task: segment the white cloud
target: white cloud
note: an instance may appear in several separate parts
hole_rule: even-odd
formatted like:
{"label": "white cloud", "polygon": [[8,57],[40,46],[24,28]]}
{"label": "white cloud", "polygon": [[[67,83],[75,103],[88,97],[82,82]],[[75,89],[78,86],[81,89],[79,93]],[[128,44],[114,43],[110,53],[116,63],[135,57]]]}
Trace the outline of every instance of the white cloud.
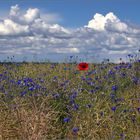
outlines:
{"label": "white cloud", "polygon": [[10,13],[8,14],[12,17],[15,17],[20,15],[20,9],[18,5],[16,4],[15,6],[11,6]]}
{"label": "white cloud", "polygon": [[39,19],[40,17],[39,9],[35,8],[33,9],[29,8],[26,12],[27,13],[23,16],[23,20],[24,20],[28,23],[30,23],[34,21],[35,19]]}
{"label": "white cloud", "polygon": [[58,48],[54,49],[56,52],[57,53],[69,53],[67,52],[72,53],[79,53],[79,50],[76,48]]}
{"label": "white cloud", "polygon": [[20,12],[20,9],[18,5],[14,5],[16,6],[11,6],[11,9],[9,15],[11,20],[12,20],[21,24],[29,24],[33,23],[36,19],[40,19],[40,13],[38,8],[30,8],[25,12],[27,13],[23,14]]}
{"label": "white cloud", "polygon": [[117,32],[121,33],[123,32],[127,33],[138,34],[140,33],[140,29],[138,30],[134,28],[130,27],[125,23],[120,21],[120,19],[115,15],[113,15],[115,14],[111,12],[109,13],[104,16],[101,14],[96,13],[93,18],[93,19],[89,21],[88,25],[84,26],[90,28],[91,28],[98,31],[104,31],[104,30]]}
{"label": "white cloud", "polygon": [[60,23],[64,20],[63,19],[59,14],[55,13],[41,13],[41,15],[40,15],[42,20],[50,24],[59,23]]}
{"label": "white cloud", "polygon": [[[99,58],[105,58],[109,57],[113,59],[113,57],[121,57],[126,54],[136,51],[140,48],[139,39],[140,41],[140,27],[132,26],[126,23],[121,21],[115,14],[111,12],[105,15],[105,16],[101,14],[97,13],[94,15],[93,19],[90,20],[86,26],[75,29],[67,29],[63,27],[58,24],[51,24],[56,20],[55,15],[57,19],[57,15],[50,14],[47,20],[47,14],[43,13],[43,14],[36,8],[30,8],[23,13],[20,9],[18,5],[14,5],[16,6],[12,6],[9,14],[9,18],[6,18],[0,21],[0,54],[19,54],[23,55],[36,53],[42,55],[42,54],[59,53],[69,54],[70,53],[84,53],[88,55],[94,54],[97,56],[102,56]],[[52,20],[50,17],[53,16]],[[50,22],[49,18],[51,19]]]}
{"label": "white cloud", "polygon": [[84,27],[87,27],[92,28],[96,30],[104,30],[105,28],[106,19],[105,18],[103,15],[97,13],[94,15],[94,19],[90,20],[87,26]]}
{"label": "white cloud", "polygon": [[88,27],[93,29],[101,31],[106,29],[105,28],[105,27],[108,22],[112,22],[111,23],[113,22],[118,23],[120,20],[111,12],[109,13],[105,16],[101,15],[103,14],[96,13],[93,18],[93,19],[89,21],[88,25],[84,27]]}
{"label": "white cloud", "polygon": [[26,26],[18,24],[19,23],[16,23],[9,19],[6,19],[2,22],[0,22],[0,35],[14,35],[25,34],[29,32],[29,27],[27,24]]}

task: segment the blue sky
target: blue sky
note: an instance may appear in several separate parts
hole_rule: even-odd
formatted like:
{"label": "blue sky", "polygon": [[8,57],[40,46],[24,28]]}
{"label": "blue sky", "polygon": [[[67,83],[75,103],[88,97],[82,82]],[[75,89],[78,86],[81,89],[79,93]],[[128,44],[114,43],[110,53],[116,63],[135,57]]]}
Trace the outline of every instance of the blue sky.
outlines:
{"label": "blue sky", "polygon": [[91,19],[95,13],[107,14],[107,13],[111,11],[112,12],[120,18],[121,20],[130,21],[136,24],[140,24],[140,18],[137,17],[139,17],[140,9],[140,1],[138,0],[0,0],[0,9],[5,12],[9,10],[12,5],[19,4],[19,5],[21,8],[22,9],[26,9],[30,7],[35,8],[37,8],[36,7],[45,12],[59,13],[58,14],[63,17],[63,21],[61,24],[68,27],[79,27],[84,25],[88,22],[87,21]]}
{"label": "blue sky", "polygon": [[[3,60],[7,56],[14,55],[14,51],[19,45],[19,53],[15,53],[17,56],[17,60],[26,56],[30,57],[31,55],[35,54],[39,56],[45,56],[46,52],[48,57],[50,55],[49,59],[53,59],[60,60],[60,56],[67,56],[75,54],[75,53],[80,55],[86,52],[101,56],[101,59],[105,58],[109,56],[109,54],[113,61],[113,57],[117,58],[122,57],[131,52],[136,52],[140,46],[138,42],[139,38],[140,26],[140,20],[139,16],[140,10],[140,0],[0,0],[0,55],[1,53],[0,59]],[[36,19],[40,19],[44,22],[40,22],[40,26],[36,27]],[[14,8],[14,16],[12,13],[10,16],[11,6],[15,6]],[[14,29],[15,25],[19,27],[17,31]],[[22,41],[25,42],[25,47],[21,44]],[[17,8],[20,12],[20,16],[18,15]],[[56,24],[60,26],[54,27],[53,24]],[[30,15],[30,12],[34,12],[34,15]],[[20,42],[16,42],[17,39],[22,40]],[[20,18],[25,15],[25,19]],[[89,29],[85,28],[85,24]],[[110,37],[115,36],[111,40]],[[30,50],[27,54],[26,50]],[[50,41],[46,46],[48,40]],[[88,23],[92,20],[91,24]],[[42,47],[38,48],[37,45]],[[54,57],[51,53],[55,54]],[[28,16],[26,13],[28,10]],[[18,9],[16,6],[18,4]],[[18,38],[14,40],[15,37]],[[39,50],[41,52],[38,54]],[[8,21],[5,19],[9,19]],[[99,33],[99,31],[103,33]],[[2,46],[6,46],[5,48]]]}

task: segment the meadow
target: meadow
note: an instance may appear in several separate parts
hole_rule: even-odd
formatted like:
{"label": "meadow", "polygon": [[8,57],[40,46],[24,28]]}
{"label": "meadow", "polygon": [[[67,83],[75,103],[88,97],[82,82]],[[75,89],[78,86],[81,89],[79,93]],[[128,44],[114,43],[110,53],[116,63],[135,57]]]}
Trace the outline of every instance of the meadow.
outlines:
{"label": "meadow", "polygon": [[84,140],[140,140],[140,60],[117,64],[109,63],[96,64],[89,63],[89,69],[85,71],[81,71],[77,69],[77,63],[35,63],[31,62],[27,63],[16,63],[12,62],[10,63],[0,63],[0,140],[46,140],[65,139],[69,140],[73,139]]}

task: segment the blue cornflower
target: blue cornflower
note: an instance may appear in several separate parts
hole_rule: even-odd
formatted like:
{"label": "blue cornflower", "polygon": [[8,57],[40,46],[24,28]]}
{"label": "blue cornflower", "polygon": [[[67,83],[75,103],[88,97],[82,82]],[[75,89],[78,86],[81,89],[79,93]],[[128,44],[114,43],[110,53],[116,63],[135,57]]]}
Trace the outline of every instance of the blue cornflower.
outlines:
{"label": "blue cornflower", "polygon": [[113,93],[110,94],[111,99],[113,99],[117,96]]}
{"label": "blue cornflower", "polygon": [[104,66],[105,69],[107,69],[107,66]]}
{"label": "blue cornflower", "polygon": [[43,83],[45,81],[42,79],[40,79],[40,82]]}
{"label": "blue cornflower", "polygon": [[92,73],[93,74],[97,74],[97,70],[93,70]]}
{"label": "blue cornflower", "polygon": [[128,69],[132,67],[132,64],[128,64],[127,67]]}
{"label": "blue cornflower", "polygon": [[73,106],[74,110],[78,110],[79,109],[79,105],[78,104],[74,104],[74,108]]}
{"label": "blue cornflower", "polygon": [[139,113],[140,111],[140,107],[136,109],[138,110]]}
{"label": "blue cornflower", "polygon": [[62,83],[59,85],[63,87],[63,86],[66,84]]}
{"label": "blue cornflower", "polygon": [[35,93],[34,96],[41,96],[39,94]]}
{"label": "blue cornflower", "polygon": [[135,110],[129,109],[129,112],[133,112]]}
{"label": "blue cornflower", "polygon": [[25,83],[28,82],[28,78],[24,78],[23,80]]}
{"label": "blue cornflower", "polygon": [[66,80],[65,83],[69,83],[69,80]]}
{"label": "blue cornflower", "polygon": [[92,105],[91,104],[87,104],[86,106],[87,108],[91,108]]}
{"label": "blue cornflower", "polygon": [[75,133],[77,133],[79,130],[79,128],[77,127],[75,127],[71,130]]}
{"label": "blue cornflower", "polygon": [[81,80],[85,80],[87,79],[83,77],[85,76],[81,76]]}
{"label": "blue cornflower", "polygon": [[128,111],[125,109],[122,111],[125,113]]}
{"label": "blue cornflower", "polygon": [[57,76],[55,76],[54,75],[53,80],[55,80],[59,77]]}
{"label": "blue cornflower", "polygon": [[87,78],[88,81],[91,81],[93,79],[91,78]]}
{"label": "blue cornflower", "polygon": [[70,96],[70,99],[74,99],[78,96],[74,94]]}
{"label": "blue cornflower", "polygon": [[140,64],[140,59],[138,61]]}
{"label": "blue cornflower", "polygon": [[94,85],[94,82],[90,82],[89,84],[90,86]]}
{"label": "blue cornflower", "polygon": [[74,92],[72,95],[73,99],[77,97],[77,92]]}
{"label": "blue cornflower", "polygon": [[1,91],[4,91],[4,87],[2,85],[0,88]]}
{"label": "blue cornflower", "polygon": [[9,73],[6,71],[4,71],[4,74]]}
{"label": "blue cornflower", "polygon": [[22,96],[23,96],[28,92],[24,91],[19,94]]}
{"label": "blue cornflower", "polygon": [[21,65],[17,63],[16,64],[17,67]]}
{"label": "blue cornflower", "polygon": [[31,92],[32,91],[36,88],[33,86],[28,88]]}
{"label": "blue cornflower", "polygon": [[79,92],[83,92],[84,90],[84,88],[79,88],[78,90]]}
{"label": "blue cornflower", "polygon": [[95,77],[95,80],[98,80],[98,77]]}
{"label": "blue cornflower", "polygon": [[125,77],[127,75],[124,73],[119,74],[122,76],[120,77]]}
{"label": "blue cornflower", "polygon": [[104,66],[99,67],[103,70],[104,68]]}
{"label": "blue cornflower", "polygon": [[120,65],[119,64],[118,69],[121,69],[123,67]]}
{"label": "blue cornflower", "polygon": [[30,87],[32,85],[30,83],[26,83],[26,86]]}
{"label": "blue cornflower", "polygon": [[118,98],[117,97],[116,102],[120,102],[124,101],[124,98]]}
{"label": "blue cornflower", "polygon": [[133,57],[135,55],[131,54],[128,54],[128,57]]}
{"label": "blue cornflower", "polygon": [[92,90],[89,91],[92,93],[94,93],[96,91],[92,89]]}
{"label": "blue cornflower", "polygon": [[122,137],[125,135],[122,133],[120,134],[118,135]]}
{"label": "blue cornflower", "polygon": [[53,94],[53,97],[56,98],[60,97],[60,94],[56,93],[58,94]]}
{"label": "blue cornflower", "polygon": [[95,89],[98,90],[101,88],[98,86],[96,86]]}
{"label": "blue cornflower", "polygon": [[40,89],[42,87],[40,85],[36,85],[35,87],[36,89]]}
{"label": "blue cornflower", "polygon": [[116,85],[113,85],[112,88],[113,91],[116,91],[118,89]]}
{"label": "blue cornflower", "polygon": [[66,105],[66,107],[67,111],[71,110],[71,106],[70,105]]}
{"label": "blue cornflower", "polygon": [[67,123],[71,120],[69,119],[71,118],[67,117],[62,120]]}
{"label": "blue cornflower", "polygon": [[113,68],[117,70],[118,68],[118,66],[116,66]]}
{"label": "blue cornflower", "polygon": [[136,84],[138,83],[138,78],[134,77],[133,77],[132,81]]}
{"label": "blue cornflower", "polygon": [[136,117],[134,115],[130,117],[132,118],[131,119],[134,124],[136,121]]}
{"label": "blue cornflower", "polygon": [[46,91],[47,88],[42,87],[41,91],[42,89],[42,91]]}
{"label": "blue cornflower", "polygon": [[19,81],[18,79],[17,84],[20,85],[22,81],[20,79]]}
{"label": "blue cornflower", "polygon": [[73,104],[75,103],[75,100],[74,99],[70,99],[70,102],[68,103]]}
{"label": "blue cornflower", "polygon": [[116,106],[110,108],[112,109],[110,110],[115,111],[116,110]]}
{"label": "blue cornflower", "polygon": [[111,70],[109,70],[108,73],[109,75],[113,75],[115,73]]}
{"label": "blue cornflower", "polygon": [[104,79],[108,79],[107,78],[106,74],[105,76],[103,76]]}
{"label": "blue cornflower", "polygon": [[90,82],[85,82],[89,85],[90,85]]}
{"label": "blue cornflower", "polygon": [[65,70],[67,70],[66,66],[64,69]]}
{"label": "blue cornflower", "polygon": [[104,112],[101,111],[100,114],[102,117],[104,114]]}
{"label": "blue cornflower", "polygon": [[15,83],[15,81],[14,80],[10,80],[11,83]]}

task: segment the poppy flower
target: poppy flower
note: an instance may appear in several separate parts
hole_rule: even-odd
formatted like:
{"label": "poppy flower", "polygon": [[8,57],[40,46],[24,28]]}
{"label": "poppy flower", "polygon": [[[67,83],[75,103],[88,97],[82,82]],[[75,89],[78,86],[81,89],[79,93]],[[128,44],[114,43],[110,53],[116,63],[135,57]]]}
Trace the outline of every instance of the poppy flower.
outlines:
{"label": "poppy flower", "polygon": [[79,63],[78,68],[80,70],[88,70],[88,63],[82,62],[83,63]]}

